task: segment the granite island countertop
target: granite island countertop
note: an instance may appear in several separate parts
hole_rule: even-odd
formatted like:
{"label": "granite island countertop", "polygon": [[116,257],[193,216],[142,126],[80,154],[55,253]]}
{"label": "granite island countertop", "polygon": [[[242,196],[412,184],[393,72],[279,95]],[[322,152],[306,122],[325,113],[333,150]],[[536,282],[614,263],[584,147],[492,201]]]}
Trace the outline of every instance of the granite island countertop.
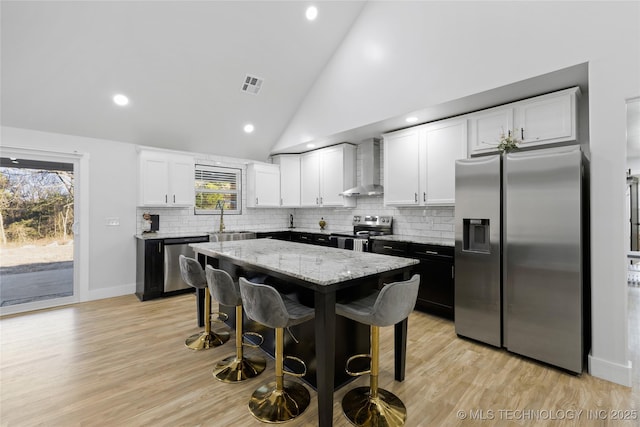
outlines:
{"label": "granite island countertop", "polygon": [[145,240],[156,239],[181,238],[196,237],[208,237],[210,233],[206,232],[150,232],[148,233],[137,234],[133,236],[137,239]]}
{"label": "granite island countertop", "polygon": [[235,261],[248,263],[264,269],[291,276],[307,282],[322,286],[330,285],[341,282],[408,267],[419,263],[417,259],[406,258],[320,246],[270,239],[256,239],[252,240],[189,244],[196,253],[217,258],[227,258]]}

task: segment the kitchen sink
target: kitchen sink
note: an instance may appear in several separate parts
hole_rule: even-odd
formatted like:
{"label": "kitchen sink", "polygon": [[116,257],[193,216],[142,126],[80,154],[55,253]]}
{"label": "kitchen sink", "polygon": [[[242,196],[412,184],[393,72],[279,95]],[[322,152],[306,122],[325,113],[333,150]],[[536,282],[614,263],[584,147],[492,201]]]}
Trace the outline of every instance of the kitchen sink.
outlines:
{"label": "kitchen sink", "polygon": [[210,242],[229,241],[235,240],[256,239],[256,233],[248,231],[224,231],[222,232],[214,232],[208,233]]}

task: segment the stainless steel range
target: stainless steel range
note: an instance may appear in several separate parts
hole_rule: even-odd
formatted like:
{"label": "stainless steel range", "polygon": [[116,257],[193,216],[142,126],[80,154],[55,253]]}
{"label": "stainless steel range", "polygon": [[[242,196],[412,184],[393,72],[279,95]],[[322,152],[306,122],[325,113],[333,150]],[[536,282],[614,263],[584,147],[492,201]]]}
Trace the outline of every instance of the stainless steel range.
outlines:
{"label": "stainless steel range", "polygon": [[369,238],[373,236],[388,235],[393,234],[392,229],[393,216],[363,215],[355,215],[352,221],[353,229],[353,233],[332,233],[330,237],[331,244],[335,247],[358,250],[369,251]]}

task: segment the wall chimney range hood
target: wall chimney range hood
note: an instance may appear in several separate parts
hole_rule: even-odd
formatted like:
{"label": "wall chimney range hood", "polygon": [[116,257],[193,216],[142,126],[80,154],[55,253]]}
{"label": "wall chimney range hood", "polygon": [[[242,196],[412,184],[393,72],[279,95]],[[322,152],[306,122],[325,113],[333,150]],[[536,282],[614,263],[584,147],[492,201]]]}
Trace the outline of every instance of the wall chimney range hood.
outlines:
{"label": "wall chimney range hood", "polygon": [[372,138],[359,143],[359,149],[361,153],[362,162],[361,167],[361,185],[344,191],[341,195],[347,197],[370,196],[379,196],[384,193],[383,186],[379,184],[380,180],[380,140],[376,138]]}

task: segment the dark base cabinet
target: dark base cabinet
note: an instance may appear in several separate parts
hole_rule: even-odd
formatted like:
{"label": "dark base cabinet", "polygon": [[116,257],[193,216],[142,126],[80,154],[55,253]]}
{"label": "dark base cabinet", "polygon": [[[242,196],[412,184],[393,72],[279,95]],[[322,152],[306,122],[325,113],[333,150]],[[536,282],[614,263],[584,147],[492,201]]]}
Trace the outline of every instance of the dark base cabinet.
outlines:
{"label": "dark base cabinet", "polygon": [[452,319],[454,318],[454,248],[431,245],[417,244],[410,244],[409,257],[419,259],[420,263],[415,271],[421,275],[421,283],[416,306],[424,311],[436,314]]}
{"label": "dark base cabinet", "polygon": [[291,239],[291,231],[277,231],[275,232],[257,232],[256,234],[256,238],[270,238],[278,240],[290,241]]}
{"label": "dark base cabinet", "polygon": [[421,282],[416,305],[417,309],[451,319],[454,319],[454,248],[446,246],[422,244],[410,242],[402,242],[379,240],[373,240],[372,252],[396,256],[408,257],[420,260],[420,264],[415,267],[415,273],[421,274]]}
{"label": "dark base cabinet", "polygon": [[324,233],[303,232],[290,230],[292,231],[264,232],[255,233],[257,238],[269,238],[310,244],[324,246],[330,246],[331,244],[330,239],[328,234]]}
{"label": "dark base cabinet", "polygon": [[137,258],[136,281],[136,295],[140,301],[145,301],[162,296],[164,283],[164,248],[162,239],[139,239],[137,242]]}
{"label": "dark base cabinet", "polygon": [[137,243],[136,290],[135,294],[141,302],[161,297],[165,297],[187,293],[194,293],[194,288],[190,287],[169,291],[164,291],[165,279],[165,245],[170,239],[137,239]]}

